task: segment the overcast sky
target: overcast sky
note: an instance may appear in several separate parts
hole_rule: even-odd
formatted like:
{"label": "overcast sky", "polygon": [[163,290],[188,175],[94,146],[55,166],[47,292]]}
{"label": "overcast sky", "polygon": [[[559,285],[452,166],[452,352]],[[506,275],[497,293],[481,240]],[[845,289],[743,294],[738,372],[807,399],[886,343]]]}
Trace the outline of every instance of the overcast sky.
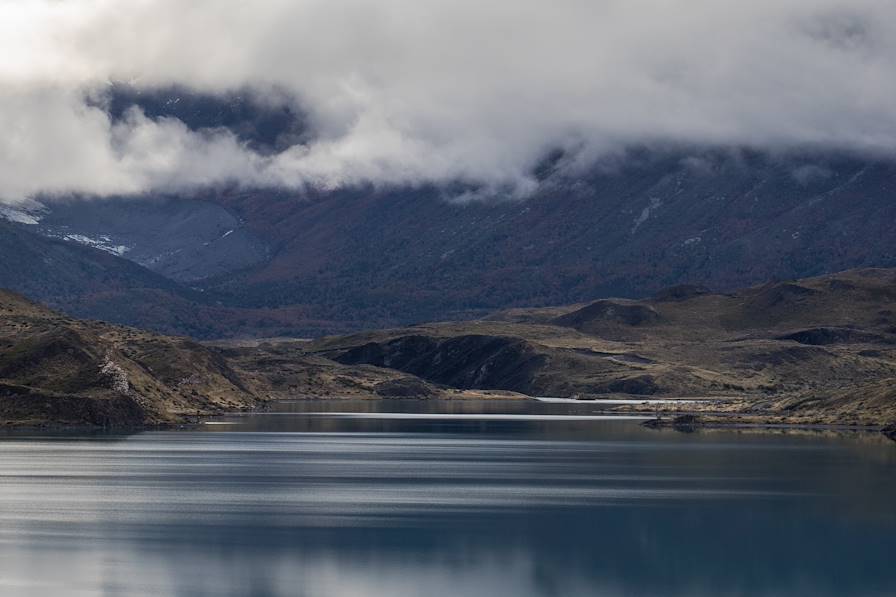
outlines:
{"label": "overcast sky", "polygon": [[[602,153],[636,143],[663,141],[783,148],[818,146],[894,154],[896,143],[896,0],[370,0],[0,0],[0,201],[17,201],[39,193],[119,194],[184,188],[235,180],[248,184],[331,187],[360,183],[397,184],[459,180],[527,191],[532,164],[554,146],[576,151],[584,163]],[[250,87],[287,89],[310,117],[315,141],[272,156],[255,155],[227,133],[199,135],[172,119],[152,120],[135,111],[118,124],[84,99],[111,81],[128,81],[144,87],[179,84],[207,91]]]}

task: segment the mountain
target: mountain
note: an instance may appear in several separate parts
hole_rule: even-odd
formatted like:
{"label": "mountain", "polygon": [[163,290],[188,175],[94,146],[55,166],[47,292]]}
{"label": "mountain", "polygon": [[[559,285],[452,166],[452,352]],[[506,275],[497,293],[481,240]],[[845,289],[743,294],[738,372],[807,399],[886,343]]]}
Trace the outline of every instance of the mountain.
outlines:
{"label": "mountain", "polygon": [[[156,311],[171,311],[170,318],[176,310],[172,306],[178,303],[188,304],[200,295],[173,281],[133,263],[104,251],[59,239],[45,237],[32,231],[32,225],[17,225],[0,219],[0,249],[4,257],[0,262],[0,278],[4,286],[30,297],[60,308],[75,316],[99,316],[112,321],[131,320],[138,324],[147,320],[140,318],[141,305]],[[150,310],[143,314],[155,319]]]}
{"label": "mountain", "polygon": [[527,200],[456,201],[439,188],[392,191],[355,190],[304,199],[248,193],[216,198],[246,220],[249,227],[275,247],[269,262],[210,285],[209,291],[220,293],[228,304],[276,307],[300,301],[321,318],[358,327],[473,317],[495,309],[568,303],[600,296],[644,297],[666,286],[687,283],[728,290],[774,278],[786,279],[867,266],[896,265],[896,204],[892,182],[896,177],[896,164],[844,159],[806,161],[759,155],[710,153],[691,159],[684,153],[627,157],[612,171],[597,170],[572,179],[559,174],[544,179],[540,192]]}
{"label": "mountain", "polygon": [[[309,336],[448,319],[471,319],[499,309],[570,303],[603,296],[642,298],[669,286],[689,284],[725,291],[771,279],[791,279],[862,267],[896,266],[896,162],[890,159],[817,150],[785,153],[738,148],[661,146],[632,148],[583,167],[563,152],[550,153],[534,171],[539,188],[525,200],[465,185],[351,188],[331,191],[210,188],[179,196],[112,198],[104,200],[41,198],[27,209],[0,209],[9,222],[0,227],[0,238],[9,260],[34,263],[36,236],[92,247],[141,266],[142,271],[105,259],[118,281],[97,297],[91,266],[66,265],[57,276],[47,266],[40,282],[0,268],[0,284],[78,315],[209,338],[243,336]],[[177,118],[196,131],[223,127],[263,154],[306,139],[305,117],[284,103],[247,94],[201,95],[174,88],[145,91],[117,84],[102,101],[112,118],[122,118],[130,106],[138,106],[152,117]],[[81,258],[96,264],[98,256],[70,249],[68,263]],[[152,299],[134,298],[135,288],[152,289]]]}
{"label": "mountain", "polygon": [[255,334],[276,335],[279,331],[309,319],[299,308],[286,308],[275,310],[226,307],[203,291],[157,273],[94,244],[86,245],[80,241],[43,234],[36,223],[16,223],[0,218],[0,285],[73,316],[104,320],[111,323],[126,324],[162,333],[187,335],[199,338],[229,334],[242,335]]}

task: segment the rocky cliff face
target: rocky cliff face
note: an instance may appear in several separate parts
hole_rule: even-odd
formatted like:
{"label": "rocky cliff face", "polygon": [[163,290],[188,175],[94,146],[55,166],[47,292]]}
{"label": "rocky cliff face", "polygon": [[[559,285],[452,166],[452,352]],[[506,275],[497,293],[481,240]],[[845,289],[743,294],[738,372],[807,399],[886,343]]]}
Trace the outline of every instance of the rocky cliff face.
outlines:
{"label": "rocky cliff face", "polygon": [[403,371],[437,383],[460,389],[501,389],[526,393],[533,393],[536,372],[545,364],[546,357],[523,339],[484,335],[463,335],[447,338],[440,338],[424,335],[408,335],[382,343],[371,342],[348,350],[336,357],[337,362],[351,365],[366,364]]}

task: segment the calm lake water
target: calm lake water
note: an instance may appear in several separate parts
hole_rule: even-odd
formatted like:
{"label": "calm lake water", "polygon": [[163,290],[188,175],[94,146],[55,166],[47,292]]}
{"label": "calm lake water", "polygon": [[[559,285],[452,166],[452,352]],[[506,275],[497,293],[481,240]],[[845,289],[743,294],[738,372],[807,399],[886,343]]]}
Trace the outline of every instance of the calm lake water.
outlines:
{"label": "calm lake water", "polygon": [[806,433],[795,435],[703,431],[691,434],[642,429],[636,420],[600,418],[592,405],[501,402],[488,403],[378,402],[300,402],[280,405],[277,412],[219,419],[199,430],[87,436],[16,435],[0,438],[0,596],[120,595],[361,597],[554,596],[851,596],[896,594],[896,444],[875,436]]}

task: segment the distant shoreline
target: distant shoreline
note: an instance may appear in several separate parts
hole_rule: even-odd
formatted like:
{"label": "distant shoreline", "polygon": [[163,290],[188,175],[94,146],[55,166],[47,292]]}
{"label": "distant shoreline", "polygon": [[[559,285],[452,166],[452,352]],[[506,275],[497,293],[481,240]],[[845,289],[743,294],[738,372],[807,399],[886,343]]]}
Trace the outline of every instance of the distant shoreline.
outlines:
{"label": "distant shoreline", "polygon": [[[185,420],[179,422],[105,427],[86,424],[61,424],[49,422],[0,421],[0,439],[26,434],[55,435],[65,436],[85,433],[117,436],[152,431],[190,431],[198,429],[210,419],[225,416],[249,416],[269,410],[273,405],[303,402],[324,402],[335,403],[362,400],[366,402],[394,403],[398,400],[413,400],[422,402],[481,401],[525,401],[549,403],[599,404],[606,401],[611,408],[592,412],[596,416],[616,416],[646,428],[657,430],[671,430],[686,433],[702,431],[727,431],[782,432],[793,431],[851,433],[881,435],[896,442],[896,430],[893,425],[871,424],[784,422],[777,420],[769,420],[757,413],[706,413],[699,411],[664,410],[658,417],[655,410],[646,410],[627,407],[648,403],[670,406],[708,402],[716,398],[701,398],[623,399],[615,398],[599,399],[567,399],[495,394],[496,397],[466,396],[447,398],[426,398],[422,397],[400,398],[372,397],[360,399],[356,397],[321,397],[309,396],[267,401],[255,408],[187,416]],[[545,419],[555,416],[560,420],[566,420],[565,416],[546,414]],[[468,413],[468,418],[477,419],[476,413]],[[483,413],[482,419],[488,419],[487,413]]]}

